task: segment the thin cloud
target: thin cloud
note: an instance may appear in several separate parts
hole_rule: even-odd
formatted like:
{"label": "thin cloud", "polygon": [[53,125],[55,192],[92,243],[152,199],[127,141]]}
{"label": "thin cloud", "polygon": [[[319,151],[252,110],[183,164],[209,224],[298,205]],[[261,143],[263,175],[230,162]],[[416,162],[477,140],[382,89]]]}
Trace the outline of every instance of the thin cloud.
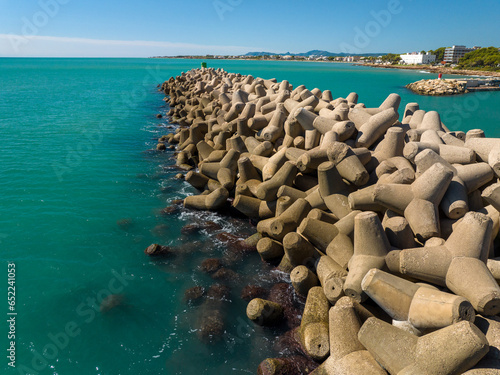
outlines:
{"label": "thin cloud", "polygon": [[[42,50],[46,52],[52,52],[54,56],[64,56],[66,52],[69,56],[74,54],[66,50],[68,43],[74,48],[81,46],[85,46],[86,54],[90,54],[103,52],[102,47],[111,47],[109,51],[105,50],[106,55],[127,54],[127,50],[133,56],[147,51],[157,55],[196,54],[238,54],[245,53],[259,48],[254,47],[236,46],[212,45],[207,45],[161,41],[121,40],[113,40],[82,38],[64,37],[33,35],[27,36],[12,34],[0,34],[0,55],[9,56],[22,56],[35,54]],[[98,47],[94,49],[90,47]]]}

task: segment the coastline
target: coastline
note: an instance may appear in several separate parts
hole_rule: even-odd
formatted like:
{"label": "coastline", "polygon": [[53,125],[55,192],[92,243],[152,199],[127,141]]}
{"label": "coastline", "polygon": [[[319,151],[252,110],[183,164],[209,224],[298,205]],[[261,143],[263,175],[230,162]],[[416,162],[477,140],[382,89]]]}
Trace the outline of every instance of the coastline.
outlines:
{"label": "coastline", "polygon": [[458,70],[446,67],[441,67],[425,65],[414,65],[410,66],[396,65],[370,64],[353,64],[359,66],[363,66],[377,68],[391,69],[412,70],[416,70],[421,71],[423,70],[438,74],[440,73],[445,74],[467,76],[473,76],[496,77],[500,77],[500,72],[487,71],[465,70]]}
{"label": "coastline", "polygon": [[[329,326],[340,331],[345,323],[336,310],[346,309],[356,316],[362,308],[361,282],[348,275],[346,258],[352,259],[349,268],[366,255],[387,261],[390,272],[398,273],[390,259],[384,259],[390,250],[387,242],[377,243],[384,235],[384,230],[372,210],[383,213],[387,210],[373,200],[368,180],[368,172],[373,172],[378,165],[394,157],[403,159],[403,150],[410,146],[404,156],[407,160],[401,170],[386,172],[383,183],[409,184],[415,180],[413,163],[432,172],[424,173],[417,179],[439,180],[440,190],[446,191],[449,183],[445,167],[429,167],[428,162],[439,163],[440,157],[447,162],[473,165],[476,150],[465,146],[466,135],[462,132],[451,132],[443,126],[437,112],[422,112],[416,103],[408,103],[400,124],[396,116],[400,102],[399,95],[392,94],[377,108],[368,108],[357,104],[357,94],[352,93],[346,98],[332,99],[330,91],[308,90],[304,87],[292,89],[287,81],[278,82],[211,69],[196,69],[165,82],[162,87],[171,108],[168,115],[172,122],[180,125],[179,131],[160,138],[157,150],[165,149],[167,144],[177,145],[177,166],[200,169],[186,173],[185,179],[202,193],[184,199],[185,208],[203,210],[217,210],[231,207],[259,221],[257,231],[262,237],[256,245],[263,262],[277,261],[279,270],[292,275],[300,271],[301,278],[291,280],[296,294],[307,298],[300,323],[291,320],[290,308],[285,300],[269,296],[250,301],[247,310],[248,319],[265,326],[287,321],[291,330],[285,334],[292,357],[266,358],[258,368],[262,370],[280,366],[284,368],[302,366],[310,372],[315,363],[321,367],[327,356]],[[479,225],[471,233],[483,233],[479,226],[499,218],[483,208],[476,214],[467,214],[468,207],[460,212],[464,220],[456,232],[450,227],[437,232],[419,231],[420,215],[427,215],[416,207],[416,211],[393,216],[405,222],[406,232],[412,231],[421,246],[429,238],[441,237],[439,246],[444,246],[446,238],[461,235],[469,230],[468,225]],[[456,147],[451,154],[436,154],[437,147],[426,149],[426,162],[419,163],[416,153],[424,151],[417,145],[425,129],[434,133],[426,142],[433,142],[435,135],[447,146]],[[354,254],[345,257],[328,250],[341,229],[344,241],[354,238]],[[340,174],[357,192],[349,194],[336,192],[330,180]],[[380,247],[380,253],[376,254],[356,254],[357,239],[365,242],[363,248]],[[364,373],[380,373],[375,361],[368,361],[358,365],[366,367]],[[361,324],[388,317],[379,314],[360,317]],[[353,327],[354,336],[346,338],[345,346],[357,338],[361,327]],[[355,235],[362,228],[377,235],[371,238]],[[417,243],[395,246],[393,237],[391,245],[403,249],[416,247]],[[377,346],[364,345],[371,354],[377,353]],[[467,137],[482,139],[476,129]],[[350,207],[350,213],[339,211],[339,206]],[[320,350],[308,344],[318,339]],[[483,223],[475,222],[477,215],[484,215]],[[459,202],[459,197],[452,196],[451,203]],[[385,134],[385,141],[374,147]],[[346,366],[357,366],[346,359]],[[313,177],[296,180],[299,175]],[[471,305],[467,313],[475,315]],[[473,306],[481,313],[482,306]],[[406,132],[410,142],[403,140]],[[464,159],[453,159],[454,154]],[[448,330],[458,326],[450,324]],[[314,188],[320,179],[319,189]]]}

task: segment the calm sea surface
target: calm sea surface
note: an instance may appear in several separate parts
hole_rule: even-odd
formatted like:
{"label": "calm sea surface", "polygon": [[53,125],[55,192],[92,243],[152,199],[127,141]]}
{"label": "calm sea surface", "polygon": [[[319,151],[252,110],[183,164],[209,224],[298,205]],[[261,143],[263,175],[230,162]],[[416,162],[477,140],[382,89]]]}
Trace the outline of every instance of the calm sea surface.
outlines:
{"label": "calm sea surface", "polygon": [[[111,59],[0,59],[0,236],[1,280],[4,287],[0,374],[99,374],[252,374],[266,356],[279,356],[273,349],[274,337],[279,333],[249,324],[245,315],[246,303],[238,296],[242,286],[250,283],[267,286],[271,277],[255,254],[235,261],[233,269],[240,275],[239,281],[231,282],[231,293],[215,306],[223,314],[226,332],[218,343],[206,344],[199,340],[200,323],[215,307],[206,302],[198,306],[186,303],[183,291],[194,286],[210,287],[213,281],[197,269],[204,258],[224,257],[228,247],[205,231],[187,235],[181,233],[181,227],[191,223],[213,221],[219,226],[215,233],[228,232],[244,237],[253,231],[247,220],[235,220],[216,214],[184,212],[162,215],[159,211],[174,200],[195,192],[188,184],[173,178],[179,171],[170,167],[174,162],[170,151],[160,155],[152,151],[158,137],[171,131],[165,119],[157,119],[154,115],[168,111],[156,86],[170,77],[200,66],[200,60]],[[287,79],[294,85],[304,84],[309,88],[331,89],[334,97],[345,96],[354,90],[367,106],[378,106],[388,94],[395,92],[402,96],[401,114],[406,103],[418,101],[421,109],[439,111],[445,124],[452,130],[484,129],[489,137],[500,137],[500,92],[444,97],[420,97],[406,90],[404,84],[435,75],[415,71],[383,70],[341,64],[285,62],[209,61],[209,66],[265,78]],[[10,345],[8,337],[7,270],[9,261],[15,264],[15,324],[16,368],[9,367],[6,354]],[[174,246],[178,256],[156,262],[144,255],[143,251],[151,242]],[[104,312],[98,306],[105,299]]]}

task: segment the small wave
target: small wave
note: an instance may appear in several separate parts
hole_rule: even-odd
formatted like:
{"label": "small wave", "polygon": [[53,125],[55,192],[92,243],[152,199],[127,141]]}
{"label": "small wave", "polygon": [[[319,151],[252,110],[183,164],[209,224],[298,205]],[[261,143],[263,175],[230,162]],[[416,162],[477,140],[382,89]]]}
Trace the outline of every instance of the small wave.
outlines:
{"label": "small wave", "polygon": [[420,73],[431,74],[431,72],[422,70],[420,71],[418,72]]}

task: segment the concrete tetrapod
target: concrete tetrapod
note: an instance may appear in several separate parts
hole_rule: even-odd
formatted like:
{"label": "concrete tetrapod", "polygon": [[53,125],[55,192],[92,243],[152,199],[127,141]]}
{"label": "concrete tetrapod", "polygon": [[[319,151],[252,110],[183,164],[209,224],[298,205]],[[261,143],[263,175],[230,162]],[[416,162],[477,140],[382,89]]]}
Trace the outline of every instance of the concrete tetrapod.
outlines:
{"label": "concrete tetrapod", "polygon": [[329,320],[328,313],[330,305],[321,287],[314,287],[309,290],[301,322],[300,333],[302,344],[307,354],[317,361],[323,361],[328,355],[330,350],[329,341]]}
{"label": "concrete tetrapod", "polygon": [[398,213],[403,214],[408,221],[411,228],[416,237],[423,242],[429,238],[440,235],[439,219],[437,207],[441,201],[447,190],[453,177],[453,172],[448,168],[438,162],[428,169],[410,185],[392,184],[378,184],[374,191],[374,201]]}
{"label": "concrete tetrapod", "polygon": [[475,317],[474,307],[465,298],[413,283],[409,281],[377,269],[372,269],[367,273],[362,282],[362,290],[394,319],[401,321],[409,321],[416,329],[435,329],[445,327],[463,320],[473,322]]}
{"label": "concrete tetrapod", "polygon": [[259,325],[270,325],[274,324],[280,320],[283,316],[283,307],[277,303],[259,298],[254,298],[248,303],[246,311],[247,317],[255,323]]}
{"label": "concrete tetrapod", "polygon": [[318,286],[319,282],[318,278],[315,273],[310,270],[310,269],[303,265],[299,265],[292,270],[290,274],[290,279],[295,290],[298,295],[307,296],[309,290],[313,287]]}
{"label": "concrete tetrapod", "polygon": [[363,325],[358,334],[359,341],[391,375],[458,375],[474,366],[489,350],[488,342],[484,334],[473,324],[468,321],[462,321],[420,337],[415,336],[376,318],[369,318]]}
{"label": "concrete tetrapod", "polygon": [[482,314],[493,315],[500,313],[500,287],[487,267],[486,262],[489,251],[492,228],[492,220],[486,215],[476,212],[468,212],[454,230],[444,245],[439,246],[390,251],[386,259],[387,266],[390,270],[436,284],[448,287],[452,292],[465,298],[470,301],[475,310]]}
{"label": "concrete tetrapod", "polygon": [[334,215],[340,219],[352,212],[348,202],[348,196],[351,191],[346,183],[344,183],[341,176],[338,171],[334,162],[329,161],[321,164],[318,168],[318,179],[320,195],[328,208]]}
{"label": "concrete tetrapod", "polygon": [[315,375],[348,375],[357,374],[384,375],[386,373],[375,360],[371,354],[365,349],[358,339],[358,334],[361,324],[352,299],[348,297],[342,297],[334,306],[330,308],[329,315],[330,349],[330,355],[324,363],[311,373]]}
{"label": "concrete tetrapod", "polygon": [[385,267],[385,257],[390,249],[390,245],[379,218],[375,212],[368,211],[360,213],[355,217],[354,239],[354,254],[348,264],[349,272],[344,285],[344,293],[359,302],[364,301],[367,297],[363,291],[361,285],[363,279],[368,271],[373,268],[381,269]]}
{"label": "concrete tetrapod", "polygon": [[328,256],[321,256],[316,265],[316,272],[325,294],[330,303],[335,304],[344,294],[343,289],[344,279],[347,275],[347,271],[331,258]]}

